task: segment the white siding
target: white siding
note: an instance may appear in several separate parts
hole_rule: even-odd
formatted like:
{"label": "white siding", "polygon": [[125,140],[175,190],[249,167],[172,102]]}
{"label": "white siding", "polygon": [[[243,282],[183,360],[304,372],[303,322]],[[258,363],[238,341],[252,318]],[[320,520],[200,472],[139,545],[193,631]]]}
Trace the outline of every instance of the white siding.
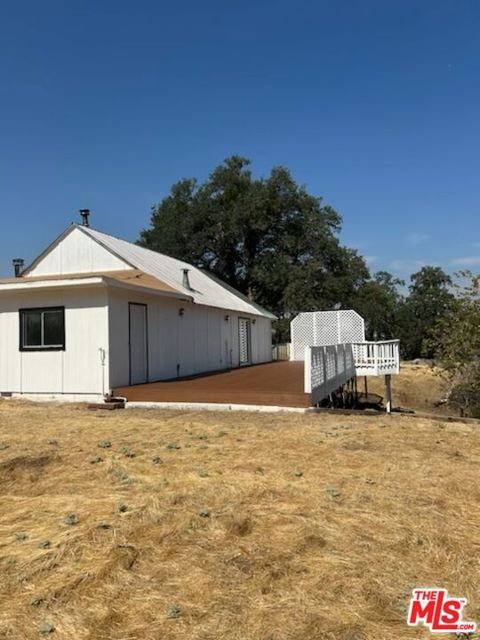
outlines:
{"label": "white siding", "polygon": [[63,274],[96,272],[131,269],[130,265],[113,254],[80,230],[75,227],[63,240],[40,260],[28,274],[28,276],[58,275]]}
{"label": "white siding", "polygon": [[266,362],[272,360],[272,345],[271,322],[268,318],[257,317],[252,327],[252,356],[253,362]]}
{"label": "white siding", "polygon": [[[129,384],[129,302],[140,302],[148,305],[148,339],[149,381],[162,380],[239,366],[238,314],[210,307],[180,302],[130,291],[97,287],[78,289],[70,289],[14,293],[0,295],[0,392],[35,394],[100,395],[111,388]],[[66,351],[36,352],[22,352],[19,348],[19,308],[65,306]],[[271,324],[270,319],[240,314],[251,319],[252,363],[271,361]],[[105,367],[101,365],[100,348],[107,351]],[[180,307],[184,309],[183,317],[179,315]]]}
{"label": "white siding", "polygon": [[[102,394],[104,376],[105,391],[109,390],[108,371],[108,359],[102,372],[99,348],[108,349],[106,294],[106,289],[85,289],[72,291],[18,293],[0,296],[0,392],[31,394],[37,393],[60,394]],[[19,309],[27,307],[48,307],[49,306],[65,306],[65,322],[66,346],[65,351],[31,352],[19,351]]]}
{"label": "white siding", "polygon": [[[239,366],[238,339],[238,314],[219,309],[175,301],[114,289],[109,289],[109,324],[110,382],[112,388],[129,385],[129,351],[128,302],[137,302],[148,304],[148,335],[149,381],[162,380]],[[271,360],[271,320],[248,315],[252,321],[252,363],[266,362]],[[180,308],[184,309],[183,316],[179,315]]]}

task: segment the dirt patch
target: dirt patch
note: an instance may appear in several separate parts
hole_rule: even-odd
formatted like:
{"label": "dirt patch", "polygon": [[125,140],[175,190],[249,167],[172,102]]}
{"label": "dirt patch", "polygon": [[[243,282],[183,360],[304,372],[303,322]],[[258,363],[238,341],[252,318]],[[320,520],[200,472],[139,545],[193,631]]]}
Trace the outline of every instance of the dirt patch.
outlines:
{"label": "dirt patch", "polygon": [[33,484],[37,483],[46,470],[54,461],[54,457],[50,455],[41,455],[34,456],[23,455],[8,459],[0,462],[0,494],[5,493],[18,493],[24,490],[23,484]]}
{"label": "dirt patch", "polygon": [[48,454],[35,457],[31,456],[20,456],[0,463],[0,474],[4,474],[6,477],[26,472],[38,472],[51,463],[52,458]]}

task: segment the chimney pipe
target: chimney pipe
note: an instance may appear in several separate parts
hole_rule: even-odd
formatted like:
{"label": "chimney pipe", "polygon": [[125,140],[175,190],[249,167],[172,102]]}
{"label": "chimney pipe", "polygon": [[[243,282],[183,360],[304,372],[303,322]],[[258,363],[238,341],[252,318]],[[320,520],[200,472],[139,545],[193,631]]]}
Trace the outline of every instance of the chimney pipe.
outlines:
{"label": "chimney pipe", "polygon": [[20,258],[16,258],[12,260],[12,265],[13,263],[15,277],[19,277],[20,276],[24,266],[24,259]]}
{"label": "chimney pipe", "polygon": [[80,209],[79,212],[82,218],[82,225],[86,227],[89,227],[89,220],[90,210],[88,209]]}
{"label": "chimney pipe", "polygon": [[189,279],[189,269],[185,269],[187,268],[183,269],[183,287],[187,289],[191,289],[191,287]]}

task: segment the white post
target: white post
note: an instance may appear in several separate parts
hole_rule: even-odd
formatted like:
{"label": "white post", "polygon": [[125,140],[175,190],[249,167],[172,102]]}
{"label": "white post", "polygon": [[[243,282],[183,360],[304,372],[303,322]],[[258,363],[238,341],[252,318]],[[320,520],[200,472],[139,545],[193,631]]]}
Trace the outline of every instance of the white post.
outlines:
{"label": "white post", "polygon": [[386,398],[386,410],[388,414],[390,414],[392,410],[392,396],[391,379],[391,375],[389,374],[385,376]]}
{"label": "white post", "polygon": [[312,355],[312,348],[308,346],[305,347],[304,362],[304,393],[311,393],[312,391],[311,377]]}

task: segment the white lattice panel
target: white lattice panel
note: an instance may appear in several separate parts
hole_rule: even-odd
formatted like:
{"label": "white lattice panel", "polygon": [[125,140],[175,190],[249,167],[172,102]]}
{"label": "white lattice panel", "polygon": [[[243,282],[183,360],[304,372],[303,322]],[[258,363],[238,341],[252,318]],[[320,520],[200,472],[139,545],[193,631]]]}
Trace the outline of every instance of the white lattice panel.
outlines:
{"label": "white lattice panel", "polygon": [[291,322],[291,345],[290,360],[304,360],[305,347],[310,346],[314,346],[314,336],[313,313],[301,313]]}
{"label": "white lattice panel", "polygon": [[352,349],[352,345],[340,345],[308,347],[305,350],[304,389],[306,393],[310,393],[313,405],[320,402],[355,376],[355,369]]}
{"label": "white lattice panel", "polygon": [[353,310],[341,310],[337,311],[328,311],[306,312],[301,313],[291,322],[291,360],[304,360],[305,346],[324,346],[357,342],[363,342],[365,338],[364,321],[362,317]]}
{"label": "white lattice panel", "polygon": [[337,311],[338,315],[339,343],[349,343],[361,341],[365,340],[365,332],[364,319],[359,314],[352,310]]}

